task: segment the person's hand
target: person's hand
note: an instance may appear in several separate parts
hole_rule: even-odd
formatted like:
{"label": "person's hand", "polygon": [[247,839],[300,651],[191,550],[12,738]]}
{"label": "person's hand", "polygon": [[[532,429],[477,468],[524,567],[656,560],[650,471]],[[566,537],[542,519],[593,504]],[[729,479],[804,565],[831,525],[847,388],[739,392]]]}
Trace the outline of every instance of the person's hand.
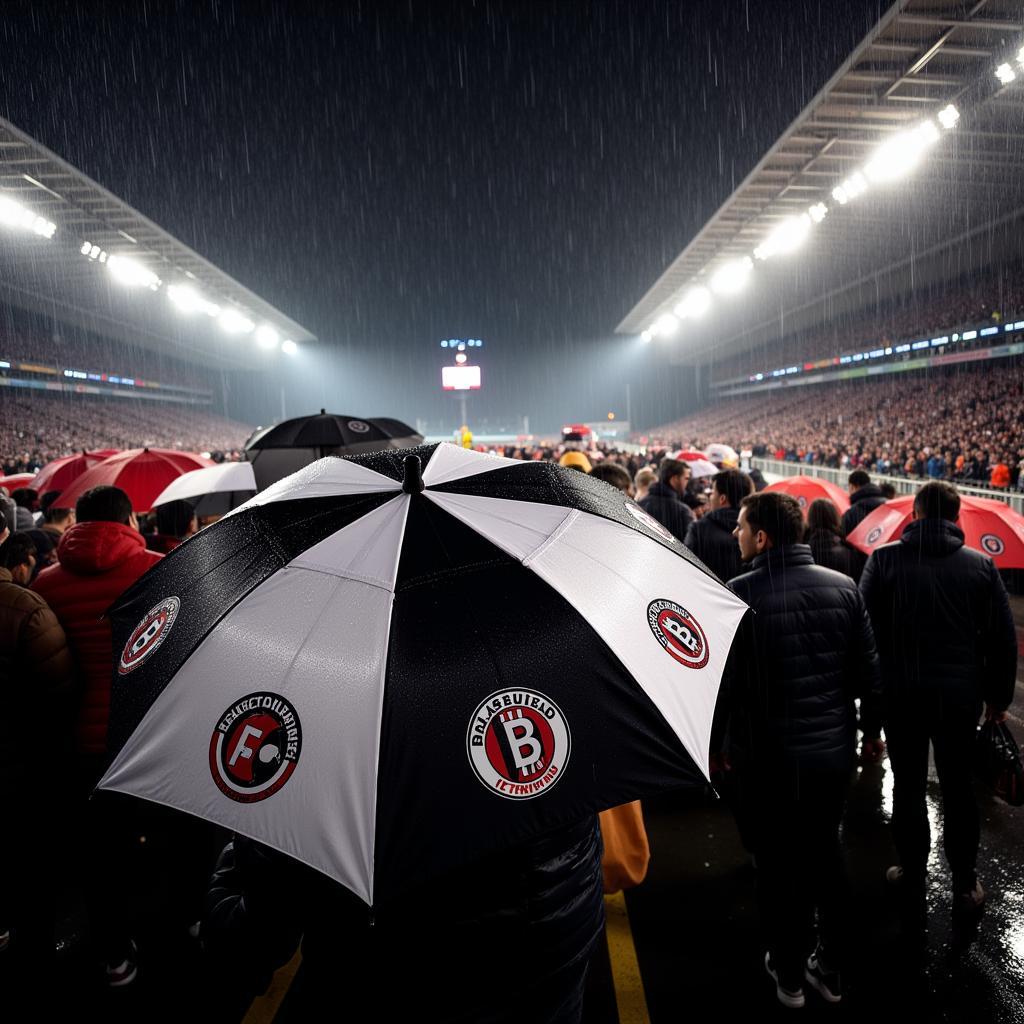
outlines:
{"label": "person's hand", "polygon": [[991,706],[986,704],[985,711],[985,720],[1000,724],[1005,722],[1007,718],[1007,710],[994,710]]}
{"label": "person's hand", "polygon": [[863,763],[877,764],[882,760],[885,750],[885,742],[880,738],[866,738],[862,740],[861,753],[861,759]]}

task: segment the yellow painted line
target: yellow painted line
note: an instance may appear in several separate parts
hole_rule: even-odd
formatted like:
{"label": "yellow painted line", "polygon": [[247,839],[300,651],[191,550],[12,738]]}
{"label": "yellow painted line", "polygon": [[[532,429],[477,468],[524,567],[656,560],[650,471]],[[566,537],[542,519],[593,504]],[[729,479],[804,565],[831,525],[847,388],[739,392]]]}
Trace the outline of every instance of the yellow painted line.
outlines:
{"label": "yellow painted line", "polygon": [[620,891],[613,895],[605,896],[606,932],[619,1024],[649,1024],[649,1017],[639,965],[628,916],[624,893]]}
{"label": "yellow painted line", "polygon": [[242,1021],[242,1024],[272,1024],[279,1009],[301,963],[301,952],[298,948],[291,960],[276,971],[265,993],[255,998]]}

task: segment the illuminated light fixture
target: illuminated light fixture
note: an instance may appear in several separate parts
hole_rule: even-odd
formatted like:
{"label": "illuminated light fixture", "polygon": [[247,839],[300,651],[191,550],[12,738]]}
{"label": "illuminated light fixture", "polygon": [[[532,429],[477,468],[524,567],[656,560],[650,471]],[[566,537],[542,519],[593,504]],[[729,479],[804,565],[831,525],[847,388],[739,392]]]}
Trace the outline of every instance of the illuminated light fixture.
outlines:
{"label": "illuminated light fixture", "polygon": [[233,334],[249,333],[253,330],[255,326],[253,322],[237,310],[229,308],[222,311],[217,321],[219,325],[226,333]]}
{"label": "illuminated light fixture", "polygon": [[712,291],[721,295],[727,295],[736,293],[745,285],[753,266],[752,260],[748,257],[743,257],[722,265],[714,274],[711,279],[710,284]]}
{"label": "illuminated light fixture", "polygon": [[675,307],[674,314],[681,319],[698,319],[706,313],[711,303],[711,296],[706,287],[696,286],[689,290]]}
{"label": "illuminated light fixture", "polygon": [[920,160],[926,147],[938,140],[939,132],[934,122],[927,120],[914,129],[899,133],[879,147],[864,168],[864,173],[871,182],[887,182],[900,177],[912,170]]}
{"label": "illuminated light fixture", "polygon": [[286,339],[281,343],[281,348],[284,353],[291,356],[297,354],[298,348],[297,344],[291,339]]}
{"label": "illuminated light fixture", "polygon": [[646,343],[650,342],[652,336],[652,332],[650,329],[646,329],[641,332],[641,337],[642,341]]}
{"label": "illuminated light fixture", "polygon": [[812,225],[810,214],[804,213],[786,219],[779,223],[764,242],[754,250],[754,256],[760,260],[766,260],[776,255],[793,251],[804,241]]}
{"label": "illuminated light fixture", "polygon": [[842,205],[862,194],[867,189],[867,183],[861,172],[857,171],[832,190],[832,197]]}
{"label": "illuminated light fixture", "polygon": [[957,108],[951,103],[937,113],[937,117],[942,127],[946,130],[950,130],[955,127],[960,118],[960,114]]}
{"label": "illuminated light fixture", "polygon": [[448,341],[446,340],[441,340],[440,345],[440,347],[445,348],[449,347],[448,346]]}
{"label": "illuminated light fixture", "polygon": [[277,331],[269,325],[263,324],[256,329],[256,340],[258,345],[262,348],[269,350],[277,348],[280,342],[280,337]]}
{"label": "illuminated light fixture", "polygon": [[214,303],[208,301],[190,286],[170,285],[167,289],[168,296],[178,309],[182,312],[188,314],[201,311],[212,317],[220,316],[221,308]]}
{"label": "illuminated light fixture", "polygon": [[0,223],[12,227],[17,227],[31,231],[41,237],[52,238],[56,228],[55,224],[35,214],[30,210],[5,196],[0,196]]}
{"label": "illuminated light fixture", "polygon": [[467,363],[468,356],[463,352],[461,352],[456,355],[455,359],[457,364],[461,365]]}
{"label": "illuminated light fixture", "polygon": [[1017,55],[1017,60],[1023,69],[1024,67],[1024,46],[1022,46]]}
{"label": "illuminated light fixture", "polygon": [[[130,287],[147,287],[154,291],[158,289],[161,282],[157,275],[132,258],[112,255],[106,261],[108,269],[116,280]],[[91,252],[89,258],[93,258]]]}
{"label": "illuminated light fixture", "polygon": [[816,224],[821,223],[828,213],[828,208],[822,201],[809,207],[807,212],[811,219]]}
{"label": "illuminated light fixture", "polygon": [[995,74],[999,81],[1004,85],[1008,85],[1014,81],[1017,77],[1012,67],[1009,63],[1003,63],[996,69]]}
{"label": "illuminated light fixture", "polygon": [[677,331],[680,325],[679,319],[673,313],[665,313],[660,316],[651,329],[652,334],[665,338],[673,336]]}

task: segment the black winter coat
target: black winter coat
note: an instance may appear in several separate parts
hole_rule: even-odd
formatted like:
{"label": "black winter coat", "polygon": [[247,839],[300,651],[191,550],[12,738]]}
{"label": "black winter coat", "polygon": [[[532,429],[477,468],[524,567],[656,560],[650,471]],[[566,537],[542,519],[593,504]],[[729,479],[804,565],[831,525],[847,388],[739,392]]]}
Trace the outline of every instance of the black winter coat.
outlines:
{"label": "black winter coat", "polygon": [[685,544],[696,556],[725,583],[744,571],[737,540],[733,535],[738,519],[738,509],[726,507],[708,512],[704,517],[692,523],[686,533]]}
{"label": "black winter coat", "polygon": [[877,737],[879,730],[880,673],[871,626],[857,587],[849,577],[814,564],[809,547],[801,544],[767,550],[752,561],[752,571],[731,580],[729,588],[750,605],[730,654],[727,670],[730,757],[738,767],[779,773],[779,785],[799,785],[800,771],[847,771],[854,762],[857,719],[854,699],[862,697],[862,723],[866,736]]}
{"label": "black winter coat", "polygon": [[859,581],[865,562],[864,555],[850,547],[836,534],[828,530],[814,530],[806,539],[811,551],[815,563],[819,565],[847,575],[855,581]]}
{"label": "black winter coat", "polygon": [[369,909],[358,897],[317,871],[246,838],[237,835],[223,852],[207,894],[202,930],[205,950],[225,977],[247,986],[254,995],[264,991],[273,970],[291,958],[301,938],[307,1007],[317,1009],[344,1004],[353,1008],[369,1001],[380,1020],[440,1020],[466,1022],[513,1022],[521,1019],[526,1006],[530,1020],[559,1021],[559,1009],[582,988],[581,966],[590,956],[602,932],[604,920],[600,838],[595,817],[590,817],[413,890],[398,902]]}
{"label": "black winter coat", "polygon": [[646,497],[638,504],[681,541],[685,540],[688,527],[694,520],[693,513],[676,491],[660,481],[655,481],[651,486]]}
{"label": "black winter coat", "polygon": [[843,514],[841,520],[841,533],[845,539],[867,516],[870,512],[886,503],[886,499],[880,488],[873,484],[867,484],[858,489],[850,498],[850,507]]}
{"label": "black winter coat", "polygon": [[999,711],[1009,706],[1014,694],[1017,658],[1016,634],[1006,590],[992,559],[964,546],[964,533],[950,521],[921,519],[907,525],[900,540],[877,548],[868,560],[859,585],[873,623],[882,665],[886,705],[892,710],[942,711],[945,707],[977,715],[983,700]]}

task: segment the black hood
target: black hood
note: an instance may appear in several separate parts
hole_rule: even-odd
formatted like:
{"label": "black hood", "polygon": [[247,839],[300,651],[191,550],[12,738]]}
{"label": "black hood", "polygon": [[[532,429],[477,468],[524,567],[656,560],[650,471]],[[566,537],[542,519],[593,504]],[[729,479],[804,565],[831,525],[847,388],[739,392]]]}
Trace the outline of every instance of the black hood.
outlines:
{"label": "black hood", "polygon": [[728,507],[724,507],[707,512],[703,517],[703,521],[707,521],[712,523],[719,528],[730,534],[735,530],[738,522],[738,509]]}
{"label": "black hood", "polygon": [[922,554],[941,557],[953,554],[964,546],[964,535],[961,529],[951,522],[938,519],[925,519],[911,521],[904,529],[900,542],[909,546],[919,549]]}
{"label": "black hood", "polygon": [[850,498],[851,505],[864,501],[879,499],[885,500],[885,497],[879,486],[872,484],[867,484],[858,489]]}

